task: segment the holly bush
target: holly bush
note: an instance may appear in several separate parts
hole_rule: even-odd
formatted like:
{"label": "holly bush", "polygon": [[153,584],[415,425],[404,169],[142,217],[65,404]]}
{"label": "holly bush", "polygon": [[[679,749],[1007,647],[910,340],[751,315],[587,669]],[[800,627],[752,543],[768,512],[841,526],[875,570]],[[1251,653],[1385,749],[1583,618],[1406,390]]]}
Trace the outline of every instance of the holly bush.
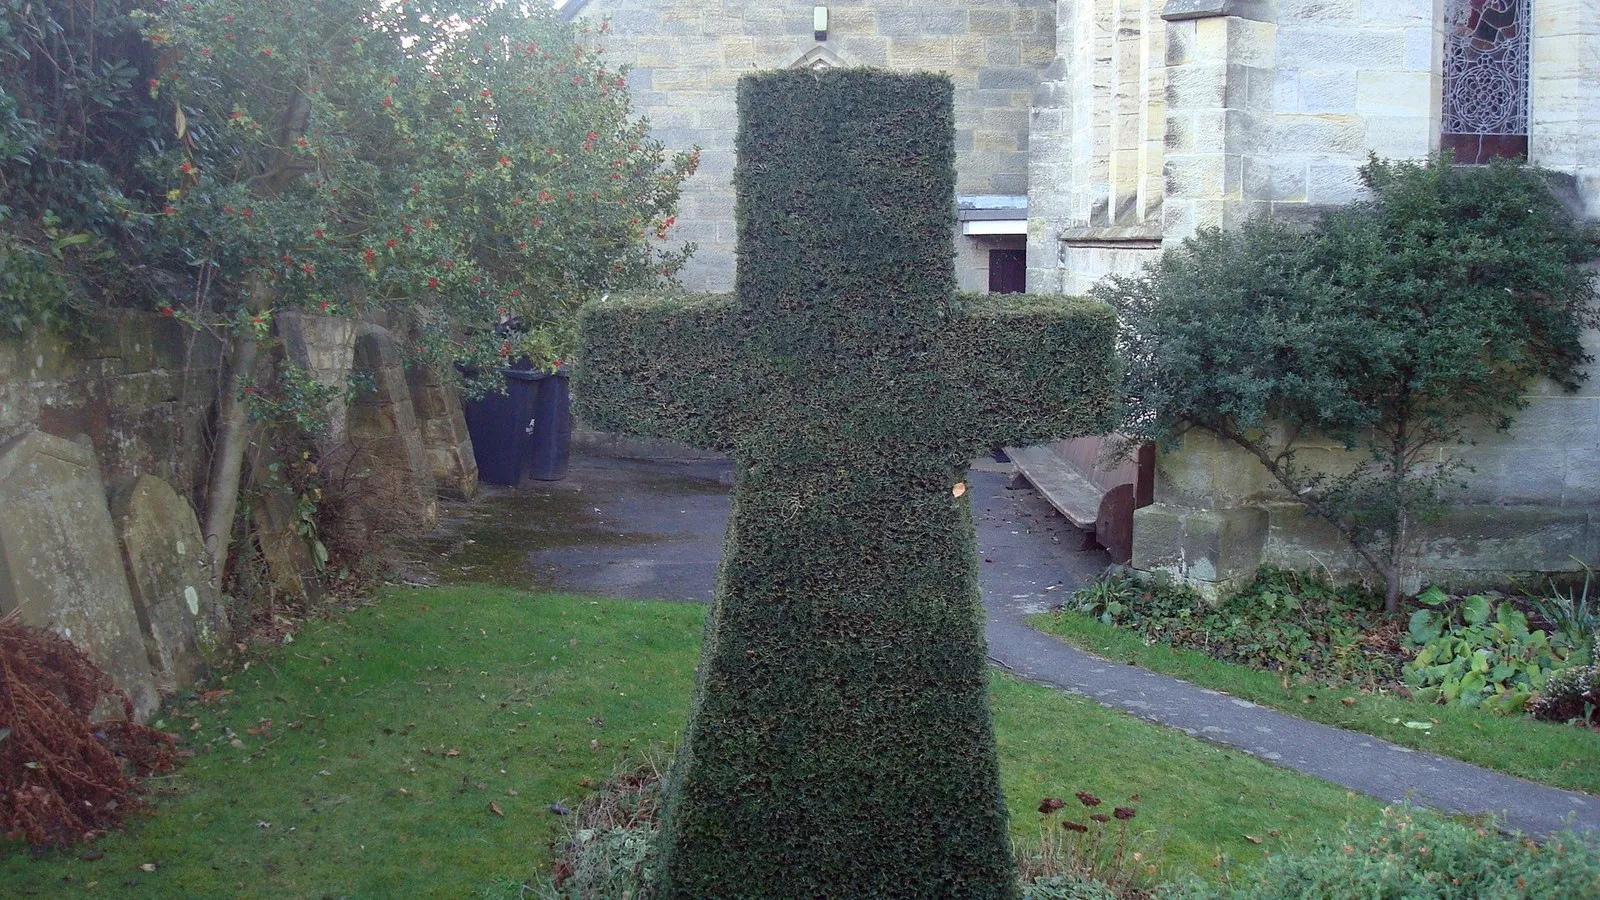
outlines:
{"label": "holly bush", "polygon": [[675,274],[693,248],[666,244],[680,187],[697,165],[696,153],[667,154],[642,119],[631,118],[624,71],[609,67],[600,44],[609,26],[571,25],[545,5],[357,0],[212,0],[161,4],[144,20],[144,36],[164,55],[148,87],[171,122],[174,142],[147,165],[167,185],[161,230],[199,274],[199,285],[235,296],[168,313],[202,315],[205,306],[249,310],[242,323],[259,325],[272,307],[293,305],[330,313],[382,306],[401,314],[420,337],[408,349],[435,364],[464,361],[488,372],[503,358],[528,354],[548,365],[566,352],[571,314],[583,301],[609,290],[644,286]]}

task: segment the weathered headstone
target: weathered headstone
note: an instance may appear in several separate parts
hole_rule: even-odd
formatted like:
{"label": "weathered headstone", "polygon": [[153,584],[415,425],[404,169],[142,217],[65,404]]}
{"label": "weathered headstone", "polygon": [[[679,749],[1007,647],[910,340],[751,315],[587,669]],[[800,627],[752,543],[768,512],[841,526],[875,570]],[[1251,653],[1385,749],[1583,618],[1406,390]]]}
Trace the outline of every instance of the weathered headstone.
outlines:
{"label": "weathered headstone", "polygon": [[88,446],[34,431],[0,446],[0,616],[18,610],[23,623],[52,630],[73,642],[127,692],[141,721],[157,708],[159,699],[121,560],[97,460]]}
{"label": "weathered headstone", "polygon": [[169,484],[147,474],[113,492],[111,507],[132,597],[157,687],[164,694],[192,685],[207,663],[224,655],[228,633],[227,617],[211,579],[203,539],[194,510]]}
{"label": "weathered headstone", "polygon": [[[323,589],[318,577],[317,560],[302,530],[296,495],[284,488],[282,480],[272,469],[287,464],[266,432],[253,437],[250,454],[251,482],[259,487],[252,501],[253,536],[260,551],[263,570],[255,572],[241,571],[247,585],[244,591],[247,596],[257,592],[252,587],[262,588],[264,593],[280,593],[309,603],[320,599]],[[255,578],[265,576],[265,583],[253,584]]]}
{"label": "weathered headstone", "polygon": [[399,346],[388,329],[372,324],[357,325],[354,370],[370,379],[370,384],[357,394],[349,409],[348,438],[358,461],[379,477],[386,492],[393,492],[418,526],[431,529],[438,521],[437,495],[430,464],[422,440]]}
{"label": "weathered headstone", "polygon": [[740,81],[738,159],[739,266],[736,297],[640,298],[603,302],[582,312],[578,396],[588,425],[728,451],[739,465],[734,508],[686,736],[665,793],[654,897],[1014,897],[1017,891],[988,704],[974,531],[963,479],[972,459],[982,450],[1107,431],[1115,406],[1115,316],[1101,304],[1064,298],[955,296],[952,242],[955,204],[953,87],[948,78],[848,70],[768,73]]}

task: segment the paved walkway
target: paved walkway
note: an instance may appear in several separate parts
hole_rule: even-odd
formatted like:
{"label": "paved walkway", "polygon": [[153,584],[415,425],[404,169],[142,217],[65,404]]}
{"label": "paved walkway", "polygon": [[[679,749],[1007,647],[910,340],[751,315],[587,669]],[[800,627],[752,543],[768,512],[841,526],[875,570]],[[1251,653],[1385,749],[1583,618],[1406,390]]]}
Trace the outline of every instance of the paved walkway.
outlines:
{"label": "paved walkway", "polygon": [[[1107,565],[1103,553],[1077,551],[1076,532],[1032,490],[1010,490],[1007,467],[981,464],[970,480],[982,563],[981,583],[990,653],[996,663],[1023,677],[1095,699],[1104,704],[1390,802],[1407,800],[1451,812],[1495,815],[1525,833],[1544,834],[1572,827],[1600,832],[1600,799],[1531,783],[1462,762],[1404,748],[1369,736],[1309,722],[1183,681],[1082,652],[1027,627],[1025,617],[1048,609]],[[534,490],[498,494],[459,535],[490,525],[502,537],[524,547],[534,547],[511,568],[531,585],[620,596],[708,601],[729,508],[727,467],[591,461],[578,465],[569,481]],[[557,529],[547,525],[557,511]]]}

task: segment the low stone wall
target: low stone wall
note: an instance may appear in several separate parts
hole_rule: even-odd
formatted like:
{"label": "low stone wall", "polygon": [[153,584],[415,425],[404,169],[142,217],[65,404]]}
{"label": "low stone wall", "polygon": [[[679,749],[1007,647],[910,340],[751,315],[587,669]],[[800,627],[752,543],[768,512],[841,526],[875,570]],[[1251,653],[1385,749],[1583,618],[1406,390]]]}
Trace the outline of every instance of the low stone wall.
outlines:
{"label": "low stone wall", "polygon": [[203,488],[206,473],[201,448],[217,397],[222,345],[208,334],[152,313],[116,311],[85,325],[81,337],[38,336],[28,340],[0,339],[0,443],[34,430],[68,439],[85,438],[93,447],[106,482],[115,483],[150,474],[167,482],[192,501]]}
{"label": "low stone wall", "polygon": [[[77,644],[129,694],[139,719],[153,714],[163,697],[190,685],[231,647],[227,610],[216,587],[195,510],[208,476],[209,444],[221,380],[222,344],[208,334],[155,314],[118,310],[86,324],[80,336],[0,340],[0,616],[16,611],[26,624],[57,631]],[[305,367],[324,383],[347,387],[358,370],[371,388],[333,406],[330,428],[316,442],[325,453],[355,452],[367,467],[393,475],[406,491],[408,515],[426,524],[434,520],[437,496],[472,496],[478,479],[458,400],[450,386],[424,373],[407,373],[392,336],[382,327],[337,318],[287,314],[277,324],[282,347],[272,357]],[[315,597],[317,576],[307,542],[298,530],[292,497],[279,493],[253,505],[251,544],[261,550],[273,590]],[[275,462],[285,459],[285,443],[267,427],[253,424],[246,480],[264,485]]]}
{"label": "low stone wall", "polygon": [[[1419,550],[1408,588],[1434,583],[1460,588],[1501,586],[1537,573],[1570,572],[1600,562],[1600,380],[1599,376],[1572,394],[1548,383],[1535,386],[1509,432],[1477,429],[1470,445],[1440,450],[1459,455],[1473,470],[1465,475],[1468,486],[1444,521],[1419,528]],[[1155,505],[1135,513],[1134,568],[1176,576],[1215,596],[1243,585],[1261,564],[1296,569],[1323,568],[1343,578],[1368,577],[1368,572],[1330,525],[1306,515],[1253,457],[1202,432],[1191,432],[1178,447],[1159,455]],[[1300,440],[1299,462],[1333,474],[1348,471],[1356,458],[1335,443]],[[1590,333],[1586,342],[1591,354],[1600,353],[1600,333]]]}

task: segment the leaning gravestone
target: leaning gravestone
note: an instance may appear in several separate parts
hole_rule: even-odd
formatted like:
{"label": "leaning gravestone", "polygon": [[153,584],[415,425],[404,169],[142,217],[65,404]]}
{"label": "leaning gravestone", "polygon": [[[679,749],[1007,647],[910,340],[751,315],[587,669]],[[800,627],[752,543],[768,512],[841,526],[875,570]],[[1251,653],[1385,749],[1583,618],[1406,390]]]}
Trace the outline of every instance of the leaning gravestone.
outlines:
{"label": "leaning gravestone", "polygon": [[577,393],[586,425],[730,452],[739,467],[734,508],[685,740],[668,782],[654,885],[657,897],[1009,897],[1017,894],[989,711],[973,523],[963,481],[973,456],[990,448],[1107,431],[1114,407],[1114,316],[1104,305],[1064,298],[956,296],[954,292],[954,126],[951,82],[943,77],[837,70],[780,72],[744,78],[739,87],[738,189],[739,253],[736,297],[656,297],[605,301],[582,312]]}
{"label": "leaning gravestone", "polygon": [[438,523],[438,501],[432,466],[425,449],[399,345],[389,331],[378,325],[362,323],[356,327],[354,370],[370,378],[370,384],[357,395],[348,412],[348,438],[356,452],[356,460],[385,482],[382,489],[394,495],[389,501],[402,504],[421,528],[432,528]]}
{"label": "leaning gravestone", "polygon": [[227,619],[209,574],[203,538],[194,510],[168,483],[146,474],[113,494],[111,507],[134,604],[158,689],[165,694],[193,684],[208,660],[222,656],[227,640]]}
{"label": "leaning gravestone", "polygon": [[18,609],[23,624],[49,629],[74,642],[128,694],[142,722],[160,703],[127,583],[96,457],[89,447],[35,431],[0,446],[0,616]]}

